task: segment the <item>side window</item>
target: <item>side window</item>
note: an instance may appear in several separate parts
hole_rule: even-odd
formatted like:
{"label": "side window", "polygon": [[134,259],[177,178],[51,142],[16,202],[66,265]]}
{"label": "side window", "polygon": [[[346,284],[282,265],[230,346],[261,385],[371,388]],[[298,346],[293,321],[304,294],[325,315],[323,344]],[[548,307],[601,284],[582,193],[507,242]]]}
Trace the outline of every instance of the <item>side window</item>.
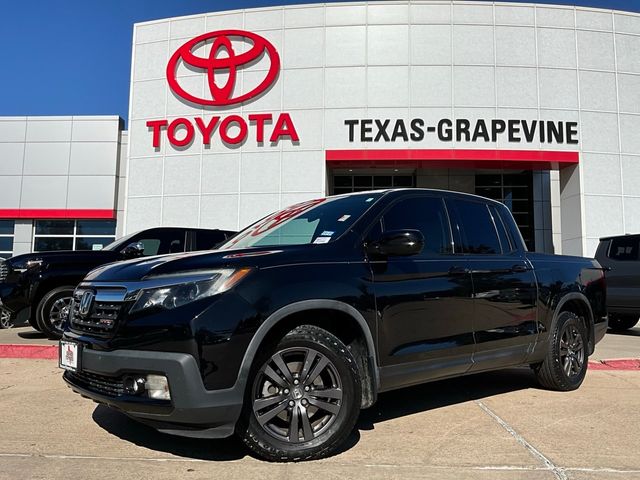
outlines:
{"label": "side window", "polygon": [[458,226],[461,233],[461,245],[456,248],[457,253],[478,254],[500,254],[501,250],[500,241],[491,215],[488,207],[485,203],[456,199],[449,201],[457,213],[457,220],[461,225]]}
{"label": "side window", "polygon": [[144,256],[163,255],[163,254],[185,252],[185,240],[186,230],[171,229],[169,230],[152,230],[145,232],[138,236],[132,238],[129,243],[136,242],[141,242],[144,246]]}
{"label": "side window", "polygon": [[200,230],[192,232],[195,236],[195,250],[208,250],[213,248],[226,239],[226,235],[222,232],[218,231],[203,231]]}
{"label": "side window", "polygon": [[489,204],[489,209],[495,225],[503,252],[510,252],[516,249],[512,245],[505,226],[500,216],[498,211],[495,206]]}
{"label": "side window", "polygon": [[451,253],[451,243],[448,219],[443,200],[435,197],[415,197],[399,201],[388,210],[383,216],[383,225],[384,231],[411,229],[420,230],[425,238],[425,247],[422,256],[430,256]]}
{"label": "side window", "polygon": [[608,254],[609,258],[620,261],[631,261],[638,260],[639,244],[640,239],[636,237],[619,237],[612,239]]}

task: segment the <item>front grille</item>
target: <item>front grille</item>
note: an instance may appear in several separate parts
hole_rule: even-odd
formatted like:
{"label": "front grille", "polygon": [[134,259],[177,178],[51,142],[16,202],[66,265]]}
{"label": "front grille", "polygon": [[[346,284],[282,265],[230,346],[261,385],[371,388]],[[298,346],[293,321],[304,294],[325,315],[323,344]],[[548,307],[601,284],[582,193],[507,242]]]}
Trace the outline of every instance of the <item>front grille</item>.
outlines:
{"label": "front grille", "polygon": [[83,316],[80,312],[82,297],[87,291],[78,289],[74,293],[70,319],[72,330],[75,330],[100,336],[108,336],[114,331],[118,323],[123,304],[122,302],[108,302],[93,300],[88,312]]}
{"label": "front grille", "polygon": [[124,387],[122,377],[110,377],[87,372],[86,371],[78,372],[67,371],[65,374],[70,382],[77,386],[87,390],[111,397],[119,397],[124,395]]}
{"label": "front grille", "polygon": [[0,282],[2,282],[6,281],[9,272],[9,268],[5,261],[1,260],[0,261]]}

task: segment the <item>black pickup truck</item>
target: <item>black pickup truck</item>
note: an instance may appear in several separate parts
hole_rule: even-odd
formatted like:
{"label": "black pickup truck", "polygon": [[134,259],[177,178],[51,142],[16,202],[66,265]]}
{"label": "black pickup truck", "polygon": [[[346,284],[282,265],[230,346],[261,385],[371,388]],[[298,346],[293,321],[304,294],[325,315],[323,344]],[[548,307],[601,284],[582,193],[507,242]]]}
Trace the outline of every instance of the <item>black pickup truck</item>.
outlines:
{"label": "black pickup truck", "polygon": [[589,357],[607,329],[604,272],[596,260],[528,252],[510,212],[503,204],[472,195],[423,189],[404,189],[361,193],[317,199],[289,207],[255,223],[213,251],[122,262],[93,270],[75,290],[73,309],[60,348],[60,366],[66,369],[63,378],[77,393],[113,407],[164,432],[195,437],[227,437],[235,432],[258,456],[277,461],[313,459],[329,455],[341,447],[356,423],[360,409],[372,406],[378,393],[432,380],[519,365],[531,365],[542,387],[564,391],[577,389],[585,377]]}
{"label": "black pickup truck", "polygon": [[67,319],[73,291],[77,285],[91,269],[104,264],[138,257],[209,249],[228,239],[234,232],[219,230],[214,230],[168,227],[159,227],[141,231],[119,239],[99,251],[51,251],[26,254],[13,257],[5,261],[0,260],[0,314],[2,328],[12,327],[17,317],[28,318],[32,327],[54,338],[60,338],[63,323]]}

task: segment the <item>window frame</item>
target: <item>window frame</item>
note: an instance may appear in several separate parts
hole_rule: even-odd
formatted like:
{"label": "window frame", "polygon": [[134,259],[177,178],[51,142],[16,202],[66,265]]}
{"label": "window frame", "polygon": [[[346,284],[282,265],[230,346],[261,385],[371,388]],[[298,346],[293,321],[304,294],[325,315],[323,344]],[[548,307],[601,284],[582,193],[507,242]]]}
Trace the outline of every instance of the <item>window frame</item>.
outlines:
{"label": "window frame", "polygon": [[[42,221],[46,221],[44,218],[39,220],[34,220],[31,247],[34,253],[46,251],[48,250],[36,250],[36,240],[42,238],[49,238],[72,239],[72,251],[94,251],[92,250],[77,250],[77,239],[89,239],[93,238],[100,239],[111,239],[103,247],[115,241],[116,237],[117,224],[115,220],[111,220],[114,222],[114,235],[102,234],[96,235],[78,234],[78,222],[89,221],[93,220],[100,221],[105,221],[100,219],[60,219],[60,221],[73,221],[73,233],[69,234],[42,234],[36,233],[37,229],[37,222]],[[59,220],[53,219],[47,221],[57,221]]]}

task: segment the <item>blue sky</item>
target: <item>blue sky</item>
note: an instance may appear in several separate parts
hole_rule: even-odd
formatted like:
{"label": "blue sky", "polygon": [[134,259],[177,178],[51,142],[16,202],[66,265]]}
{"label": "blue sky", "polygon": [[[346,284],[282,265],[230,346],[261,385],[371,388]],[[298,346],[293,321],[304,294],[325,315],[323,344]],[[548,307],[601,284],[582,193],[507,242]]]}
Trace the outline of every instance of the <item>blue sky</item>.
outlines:
{"label": "blue sky", "polygon": [[[134,23],[148,20],[220,10],[300,3],[316,3],[311,0],[228,0],[224,2],[212,0],[118,0],[96,1],[74,0],[3,1],[0,28],[0,115],[86,115],[117,114],[126,119],[128,111],[132,27]],[[538,0],[538,3],[567,3],[640,12],[640,0],[577,0],[572,2]]]}

